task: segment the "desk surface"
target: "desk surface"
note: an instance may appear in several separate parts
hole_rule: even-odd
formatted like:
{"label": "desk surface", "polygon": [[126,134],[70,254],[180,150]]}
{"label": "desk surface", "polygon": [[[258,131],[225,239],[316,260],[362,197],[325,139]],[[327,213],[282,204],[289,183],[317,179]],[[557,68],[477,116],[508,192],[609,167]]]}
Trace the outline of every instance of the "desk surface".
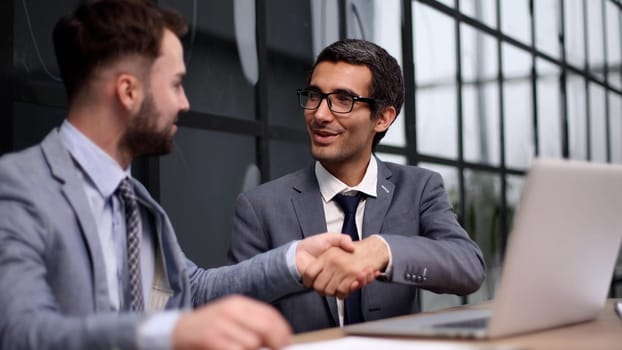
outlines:
{"label": "desk surface", "polygon": [[[597,319],[593,321],[537,332],[485,341],[465,340],[455,340],[457,344],[483,345],[490,346],[499,345],[505,347],[520,349],[565,349],[622,349],[622,320],[615,314],[613,305],[615,300],[610,299]],[[341,338],[346,336],[340,328],[333,328],[324,330],[299,334],[294,337],[294,343],[300,343]],[[469,308],[474,306],[463,306]],[[399,339],[409,339],[407,338],[395,338]],[[429,337],[424,339],[431,340]]]}

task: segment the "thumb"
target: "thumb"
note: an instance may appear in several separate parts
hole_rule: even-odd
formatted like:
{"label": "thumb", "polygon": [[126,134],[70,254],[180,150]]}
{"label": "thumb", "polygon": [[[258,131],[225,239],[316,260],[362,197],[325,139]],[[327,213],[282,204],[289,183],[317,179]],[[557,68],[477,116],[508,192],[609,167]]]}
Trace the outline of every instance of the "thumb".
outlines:
{"label": "thumb", "polygon": [[355,248],[354,244],[350,236],[346,234],[336,233],[332,233],[327,235],[327,242],[333,246],[338,247],[348,252],[354,252]]}

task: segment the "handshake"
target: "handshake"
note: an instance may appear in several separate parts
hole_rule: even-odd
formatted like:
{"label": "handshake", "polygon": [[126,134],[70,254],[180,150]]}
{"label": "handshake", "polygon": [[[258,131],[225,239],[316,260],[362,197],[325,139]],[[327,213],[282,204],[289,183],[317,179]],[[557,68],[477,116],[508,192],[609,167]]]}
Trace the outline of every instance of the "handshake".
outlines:
{"label": "handshake", "polygon": [[[243,296],[228,296],[203,306],[192,312],[185,313],[176,323],[172,336],[173,349],[257,349],[261,347],[273,349],[279,349],[291,342],[291,329],[286,320],[273,308],[267,305]],[[388,249],[383,239],[378,236],[371,236],[353,243],[349,235],[338,233],[324,233],[311,236],[298,242],[295,255],[296,268],[302,276],[304,285],[315,290],[322,295],[336,296],[343,299],[350,293],[370,283],[386,268],[389,258]]]}
{"label": "handshake", "polygon": [[296,266],[303,279],[303,283],[307,288],[312,288],[322,295],[336,296],[342,300],[352,292],[374,281],[387,266],[389,259],[388,247],[382,238],[376,235],[369,236],[362,240],[353,242],[348,234],[336,233],[324,233],[309,237],[299,242],[296,251]]}

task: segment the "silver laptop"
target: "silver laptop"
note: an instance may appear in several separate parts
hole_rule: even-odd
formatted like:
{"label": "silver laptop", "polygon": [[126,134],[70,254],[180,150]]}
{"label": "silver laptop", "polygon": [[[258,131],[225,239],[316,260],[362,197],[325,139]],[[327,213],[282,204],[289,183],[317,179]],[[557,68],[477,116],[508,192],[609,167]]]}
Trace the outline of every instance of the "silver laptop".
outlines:
{"label": "silver laptop", "polygon": [[591,320],[597,317],[605,303],[622,238],[622,166],[571,161],[536,159],[529,170],[521,201],[508,242],[505,260],[495,299],[490,308],[444,312],[437,314],[401,317],[364,323],[345,327],[347,334],[492,338],[539,330]]}

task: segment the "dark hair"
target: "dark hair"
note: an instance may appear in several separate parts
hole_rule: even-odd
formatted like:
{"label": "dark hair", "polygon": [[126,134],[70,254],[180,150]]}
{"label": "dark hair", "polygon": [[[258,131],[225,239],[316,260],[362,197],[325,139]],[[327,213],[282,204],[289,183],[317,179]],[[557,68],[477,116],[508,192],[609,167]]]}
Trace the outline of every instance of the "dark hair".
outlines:
{"label": "dark hair", "polygon": [[[376,100],[375,104],[372,108],[372,119],[377,119],[386,107],[393,106],[396,110],[396,114],[399,114],[404,100],[404,84],[401,69],[396,59],[389,54],[386,50],[372,42],[356,39],[345,39],[334,43],[323,49],[318,56],[313,67],[314,70],[318,63],[326,61],[333,62],[346,62],[350,64],[367,66],[370,70],[372,74],[372,78],[370,90],[370,96],[365,96]],[[385,131],[375,135],[373,142],[373,149],[386,134]]]}
{"label": "dark hair", "polygon": [[172,10],[159,8],[151,0],[100,0],[83,2],[75,11],[72,16],[63,18],[58,21],[53,32],[53,40],[57,60],[70,102],[89,79],[98,65],[109,63],[114,60],[124,56],[136,54],[152,61],[158,56],[165,28],[170,30],[178,36],[183,36],[187,30],[187,26],[180,14]]}

